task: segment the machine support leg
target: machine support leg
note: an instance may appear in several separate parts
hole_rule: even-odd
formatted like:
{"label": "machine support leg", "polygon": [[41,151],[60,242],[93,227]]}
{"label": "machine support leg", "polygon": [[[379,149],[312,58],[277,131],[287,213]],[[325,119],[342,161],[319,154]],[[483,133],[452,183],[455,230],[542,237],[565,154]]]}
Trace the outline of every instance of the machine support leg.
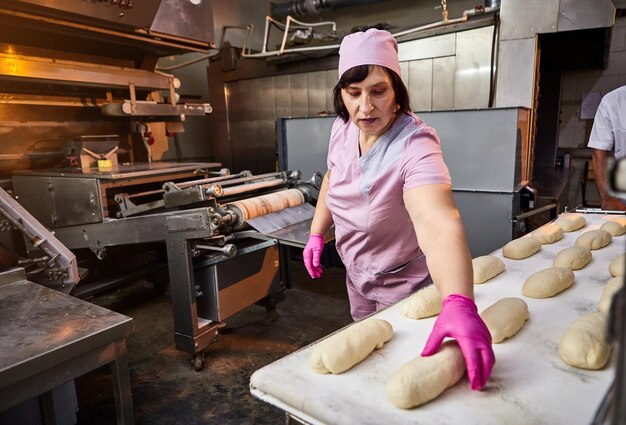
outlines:
{"label": "machine support leg", "polygon": [[171,239],[167,241],[167,254],[168,258],[172,303],[174,318],[175,337],[176,347],[181,350],[194,354],[202,349],[194,341],[198,326],[198,322],[195,297],[195,285],[191,249],[191,241],[184,239]]}

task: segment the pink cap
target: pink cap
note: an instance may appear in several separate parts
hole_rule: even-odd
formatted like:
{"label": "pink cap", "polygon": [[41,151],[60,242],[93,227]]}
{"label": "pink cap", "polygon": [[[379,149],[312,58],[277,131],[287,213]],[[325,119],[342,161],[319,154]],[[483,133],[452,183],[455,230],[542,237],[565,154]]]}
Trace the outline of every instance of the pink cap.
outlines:
{"label": "pink cap", "polygon": [[398,54],[398,47],[395,38],[387,31],[372,28],[364,32],[359,32],[348,35],[342,40],[339,51],[340,56],[338,70],[339,74],[339,78],[350,68],[361,65],[378,65],[386,67],[392,70],[401,76]]}

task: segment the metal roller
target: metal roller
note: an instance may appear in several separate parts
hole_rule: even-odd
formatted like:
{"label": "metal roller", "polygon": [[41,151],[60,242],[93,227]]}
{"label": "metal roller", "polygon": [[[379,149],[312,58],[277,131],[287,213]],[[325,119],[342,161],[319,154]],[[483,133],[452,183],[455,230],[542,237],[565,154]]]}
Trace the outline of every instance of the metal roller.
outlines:
{"label": "metal roller", "polygon": [[297,189],[290,189],[281,191],[229,203],[224,206],[236,214],[238,219],[234,227],[241,228],[246,220],[270,213],[279,211],[288,208],[303,204],[305,201],[305,197],[303,193]]}

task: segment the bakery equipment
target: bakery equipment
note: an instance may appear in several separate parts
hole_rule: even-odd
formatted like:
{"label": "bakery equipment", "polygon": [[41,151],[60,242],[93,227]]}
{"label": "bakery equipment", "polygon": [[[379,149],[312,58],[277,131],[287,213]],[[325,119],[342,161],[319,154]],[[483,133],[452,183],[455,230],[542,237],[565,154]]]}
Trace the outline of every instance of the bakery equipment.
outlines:
{"label": "bakery equipment", "polygon": [[[211,105],[173,75],[157,69],[159,58],[189,54],[206,54],[214,47],[212,3],[206,0],[113,1],[57,0],[6,0],[0,6],[0,131],[4,142],[0,150],[0,173],[6,178],[2,182],[28,214],[41,225],[39,235],[30,230],[27,239],[40,238],[46,228],[48,241],[52,233],[88,274],[70,293],[86,299],[101,291],[141,278],[151,280],[160,291],[170,281],[176,347],[193,355],[196,368],[202,368],[203,352],[216,338],[225,319],[251,304],[261,303],[275,319],[275,305],[286,295],[282,244],[303,245],[306,241],[314,189],[295,172],[250,173],[246,170],[232,174],[213,158],[205,132],[196,133],[192,149],[184,144],[181,133],[192,120],[202,120],[213,111]],[[76,265],[51,263],[53,253],[48,253],[48,273],[73,279]],[[176,151],[176,158],[193,158],[184,162],[164,159],[156,154],[156,138],[161,141],[158,149]],[[41,257],[31,242],[25,243],[32,262]],[[250,227],[255,223],[266,232]]]}
{"label": "bakery equipment", "polygon": [[[112,171],[72,169],[24,171],[16,172],[13,177],[14,189],[22,205],[44,224],[54,229],[56,237],[72,250],[88,250],[105,260],[110,250],[120,246],[158,244],[166,254],[174,317],[176,347],[194,355],[194,367],[201,369],[203,362],[203,352],[217,337],[224,320],[251,304],[260,303],[266,307],[271,317],[275,317],[275,305],[285,297],[286,280],[281,277],[280,243],[301,246],[305,244],[314,208],[306,202],[313,200],[315,189],[310,183],[301,182],[299,172],[279,172],[256,175],[246,172],[232,174],[227,170],[210,173],[219,164],[203,163],[121,165]],[[249,226],[260,218],[275,224],[273,232],[260,233]],[[276,235],[276,230],[283,230],[283,235]]]}

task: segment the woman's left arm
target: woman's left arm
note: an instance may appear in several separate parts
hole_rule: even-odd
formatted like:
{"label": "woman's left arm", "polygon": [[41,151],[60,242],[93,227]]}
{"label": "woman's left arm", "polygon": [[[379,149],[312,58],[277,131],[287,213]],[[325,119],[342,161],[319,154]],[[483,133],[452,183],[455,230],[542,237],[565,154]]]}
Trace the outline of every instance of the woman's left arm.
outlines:
{"label": "woman's left arm", "polygon": [[471,257],[466,240],[464,227],[449,185],[443,184],[433,184],[410,189],[404,192],[404,203],[413,223],[419,245],[425,256],[429,271],[442,299],[451,294],[461,294],[473,299],[473,282]]}
{"label": "woman's left arm", "polygon": [[491,345],[492,340],[488,329],[478,314],[477,307],[473,300],[473,284],[471,256],[467,245],[464,228],[449,185],[443,184],[432,184],[409,189],[404,194],[404,203],[413,223],[419,245],[425,255],[428,268],[432,278],[443,300],[442,307],[421,355],[425,356],[435,354],[446,337],[455,338],[463,353],[472,390],[479,390],[483,388],[489,377],[496,359]]}

